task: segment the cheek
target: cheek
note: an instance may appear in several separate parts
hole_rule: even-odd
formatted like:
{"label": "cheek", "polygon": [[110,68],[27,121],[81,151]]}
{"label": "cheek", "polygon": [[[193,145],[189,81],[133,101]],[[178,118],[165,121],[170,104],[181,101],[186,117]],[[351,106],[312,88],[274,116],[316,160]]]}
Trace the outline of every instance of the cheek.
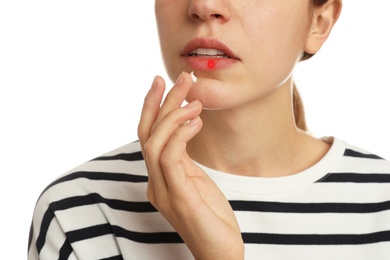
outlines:
{"label": "cheek", "polygon": [[156,0],[155,5],[155,12],[157,27],[160,33],[160,37],[163,36],[165,37],[165,34],[172,37],[176,36],[177,38],[182,36],[180,32],[185,32],[185,28],[188,24],[188,5],[189,5],[187,1],[167,0]]}
{"label": "cheek", "polygon": [[181,31],[183,27],[183,11],[179,11],[179,9],[183,9],[185,5],[180,5],[176,3],[172,0],[157,0],[156,3],[155,9],[157,26],[162,57],[168,74],[171,80],[174,81],[178,75],[182,70],[180,67],[176,68],[178,66],[177,57],[179,57],[181,48],[179,45],[180,41],[177,39],[184,37]]}
{"label": "cheek", "polygon": [[174,29],[171,27],[175,27],[178,21],[175,22],[173,13],[172,12],[172,5],[167,3],[165,4],[160,3],[163,2],[169,2],[165,0],[163,1],[156,1],[155,12],[157,27],[160,39],[164,39],[164,37],[169,37],[170,31]]}
{"label": "cheek", "polygon": [[306,17],[305,7],[300,7],[300,9],[297,8],[290,12],[279,8],[275,11],[267,10],[263,16],[250,19],[245,27],[250,28],[248,35],[248,41],[251,46],[248,48],[245,56],[248,57],[248,69],[252,70],[253,74],[257,75],[258,80],[264,80],[277,85],[284,82],[290,75],[301,56],[307,35],[308,19]]}
{"label": "cheek", "polygon": [[271,1],[267,4],[262,4],[262,7],[252,11],[248,10],[249,14],[243,20],[248,33],[252,39],[250,39],[255,49],[266,49],[269,54],[275,55],[279,53],[284,54],[289,51],[297,51],[297,49],[303,50],[303,44],[307,36],[308,27],[310,26],[309,21],[309,9],[307,1],[292,1],[292,3],[286,3],[286,1],[280,1],[280,3],[275,3],[275,1]]}

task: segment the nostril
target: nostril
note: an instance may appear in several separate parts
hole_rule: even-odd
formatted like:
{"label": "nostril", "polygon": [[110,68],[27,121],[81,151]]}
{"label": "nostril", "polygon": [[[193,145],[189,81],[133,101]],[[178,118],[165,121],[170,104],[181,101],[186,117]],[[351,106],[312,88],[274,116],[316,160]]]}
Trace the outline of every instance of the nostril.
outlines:
{"label": "nostril", "polygon": [[[190,15],[191,19],[195,20],[199,20],[199,19],[203,20],[207,20],[207,18],[201,16],[196,13],[194,13]],[[223,17],[221,14],[211,14],[209,17],[209,19],[219,19]]]}
{"label": "nostril", "polygon": [[191,13],[191,17],[193,20],[197,20],[201,17],[195,13],[193,13],[192,15]]}
{"label": "nostril", "polygon": [[[204,20],[206,19],[204,19],[199,15],[195,13],[191,14],[191,19],[196,20],[200,19]],[[212,14],[208,17],[217,19],[222,18],[222,15],[220,14]]]}

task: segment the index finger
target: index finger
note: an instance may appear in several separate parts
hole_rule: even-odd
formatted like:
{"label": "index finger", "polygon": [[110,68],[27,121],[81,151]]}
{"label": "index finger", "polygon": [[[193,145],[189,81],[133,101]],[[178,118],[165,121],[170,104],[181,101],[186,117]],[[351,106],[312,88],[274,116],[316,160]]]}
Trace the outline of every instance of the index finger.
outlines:
{"label": "index finger", "polygon": [[151,132],[153,132],[155,128],[159,123],[163,119],[173,110],[181,107],[187,95],[193,84],[192,78],[191,78],[190,74],[186,72],[182,72],[176,81],[174,85],[167,95],[161,106],[160,110],[155,120],[154,126],[152,127]]}
{"label": "index finger", "polygon": [[142,150],[145,143],[150,137],[151,131],[160,109],[160,105],[162,101],[165,88],[165,84],[164,80],[160,76],[156,76],[154,80],[150,89],[145,97],[140,119],[138,126],[138,136],[140,140]]}

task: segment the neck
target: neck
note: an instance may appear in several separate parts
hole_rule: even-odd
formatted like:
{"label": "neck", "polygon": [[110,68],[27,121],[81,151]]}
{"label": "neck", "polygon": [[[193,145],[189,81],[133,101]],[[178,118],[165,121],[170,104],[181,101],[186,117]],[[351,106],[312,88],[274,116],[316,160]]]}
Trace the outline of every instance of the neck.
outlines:
{"label": "neck", "polygon": [[239,175],[267,177],[276,177],[290,175],[301,171],[313,165],[323,157],[329,148],[325,143],[310,136],[296,128],[292,110],[291,85],[288,81],[285,85],[258,101],[237,108],[225,110],[203,110],[201,117],[204,123],[201,132],[188,143],[187,151],[194,160],[210,168],[221,171]]}

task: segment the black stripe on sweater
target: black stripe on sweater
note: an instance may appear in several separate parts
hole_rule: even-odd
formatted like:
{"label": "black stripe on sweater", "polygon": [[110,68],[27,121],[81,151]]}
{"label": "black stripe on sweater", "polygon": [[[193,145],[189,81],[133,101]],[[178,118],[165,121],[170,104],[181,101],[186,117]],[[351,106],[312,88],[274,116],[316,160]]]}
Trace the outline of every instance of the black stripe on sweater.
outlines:
{"label": "black stripe on sweater", "polygon": [[116,255],[118,256],[114,256],[101,259],[99,260],[123,260],[123,257],[120,255]]}
{"label": "black stripe on sweater", "polygon": [[318,181],[318,183],[390,183],[390,173],[388,174],[370,173],[366,174],[356,173],[331,173],[324,178]]}
{"label": "black stripe on sweater", "polygon": [[54,212],[60,210],[64,210],[80,206],[84,206],[103,203],[109,207],[113,209],[126,211],[133,212],[154,212],[158,211],[147,201],[143,202],[137,202],[127,201],[115,199],[108,199],[103,197],[97,193],[92,193],[87,195],[70,197],[59,201],[53,202],[49,205],[50,210]]}
{"label": "black stripe on sweater", "polygon": [[278,234],[256,233],[244,233],[242,234],[244,242],[248,244],[266,244],[289,245],[357,245],[377,243],[381,242],[390,241],[390,231],[383,231],[379,232],[364,234]]}
{"label": "black stripe on sweater", "polygon": [[261,212],[284,213],[372,213],[390,210],[390,201],[381,202],[375,203],[293,203],[271,202],[245,201],[229,201],[234,211],[244,211]]}
{"label": "black stripe on sweater", "polygon": [[123,260],[123,259],[122,255],[115,255],[117,256],[113,256],[105,258],[99,259],[102,260]]}
{"label": "black stripe on sweater", "polygon": [[100,161],[115,160],[134,161],[140,161],[144,160],[143,156],[141,151],[137,152],[131,153],[122,153],[110,156],[101,156],[93,159],[90,161]]}
{"label": "black stripe on sweater", "polygon": [[59,254],[59,258],[60,260],[64,260],[68,259],[71,254],[73,251],[73,249],[70,244],[68,240],[66,240],[60,250]]}
{"label": "black stripe on sweater", "polygon": [[60,178],[50,184],[42,193],[42,195],[45,191],[54,186],[61,183],[74,180],[76,179],[83,178],[91,180],[115,181],[124,182],[140,183],[149,181],[147,176],[136,175],[124,173],[101,172],[89,171],[77,171]]}
{"label": "black stripe on sweater", "polygon": [[344,155],[344,156],[353,157],[361,158],[374,159],[384,159],[374,154],[367,154],[361,153],[351,149],[346,149]]}
{"label": "black stripe on sweater", "polygon": [[131,231],[118,226],[107,224],[103,224],[66,232],[67,237],[71,243],[93,238],[105,235],[112,234],[117,237],[121,237],[133,241],[141,243],[150,244],[167,243],[165,244],[178,243],[183,243],[183,241],[180,237],[176,232],[159,232],[147,233]]}

